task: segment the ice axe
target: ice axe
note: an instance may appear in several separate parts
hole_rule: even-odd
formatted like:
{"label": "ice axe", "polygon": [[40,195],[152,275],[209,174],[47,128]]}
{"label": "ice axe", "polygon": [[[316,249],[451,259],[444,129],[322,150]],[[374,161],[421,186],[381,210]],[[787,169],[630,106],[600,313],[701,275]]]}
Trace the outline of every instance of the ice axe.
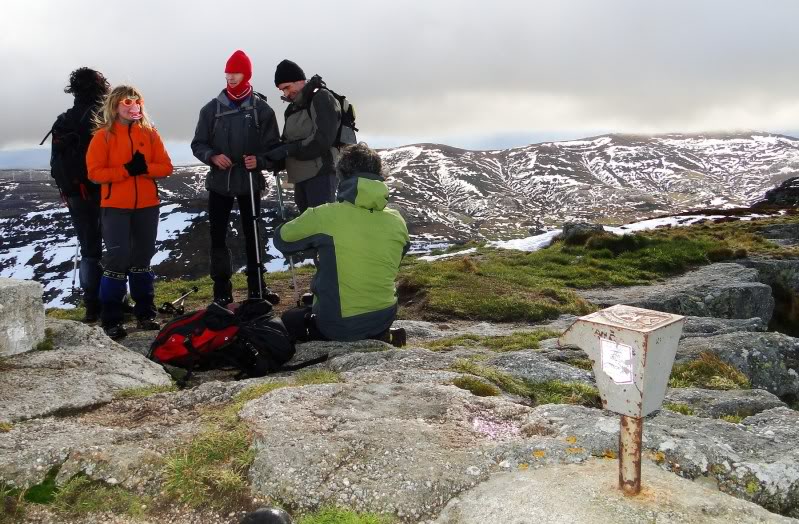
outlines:
{"label": "ice axe", "polygon": [[158,308],[158,312],[162,314],[170,314],[176,316],[184,314],[185,310],[184,303],[186,298],[191,294],[199,291],[198,286],[194,286],[187,292],[186,292],[172,302],[164,302],[162,306]]}

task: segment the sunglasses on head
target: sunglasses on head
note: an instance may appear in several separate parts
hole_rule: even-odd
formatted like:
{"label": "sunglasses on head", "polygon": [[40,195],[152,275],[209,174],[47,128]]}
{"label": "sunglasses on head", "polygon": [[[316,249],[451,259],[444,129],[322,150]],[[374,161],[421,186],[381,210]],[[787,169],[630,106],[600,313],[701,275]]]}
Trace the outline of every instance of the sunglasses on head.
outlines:
{"label": "sunglasses on head", "polygon": [[142,98],[132,98],[128,97],[123,99],[122,100],[121,102],[124,106],[129,107],[135,104],[142,106],[144,102]]}

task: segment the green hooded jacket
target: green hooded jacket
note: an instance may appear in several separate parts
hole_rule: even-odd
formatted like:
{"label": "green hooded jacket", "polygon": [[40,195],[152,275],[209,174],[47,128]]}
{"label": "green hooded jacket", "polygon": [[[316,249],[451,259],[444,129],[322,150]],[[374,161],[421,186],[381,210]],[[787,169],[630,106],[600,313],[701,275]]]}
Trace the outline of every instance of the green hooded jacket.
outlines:
{"label": "green hooded jacket", "polygon": [[274,245],[286,255],[309,249],[316,249],[319,257],[318,267],[310,288],[314,295],[313,311],[316,316],[316,324],[321,333],[330,340],[350,341],[368,338],[379,334],[388,329],[396,316],[397,304],[395,281],[401,261],[411,244],[405,222],[397,211],[387,208],[388,188],[380,176],[367,173],[359,173],[341,181],[338,190],[338,201],[308,209],[299,217],[277,228],[274,234]]}

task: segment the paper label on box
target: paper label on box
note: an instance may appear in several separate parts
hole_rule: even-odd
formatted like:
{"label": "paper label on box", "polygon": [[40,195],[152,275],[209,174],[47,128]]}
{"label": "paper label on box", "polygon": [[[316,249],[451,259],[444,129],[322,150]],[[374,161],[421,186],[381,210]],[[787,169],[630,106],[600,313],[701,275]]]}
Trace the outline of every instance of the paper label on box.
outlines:
{"label": "paper label on box", "polygon": [[600,344],[602,363],[602,370],[617,384],[633,384],[633,374],[632,347],[627,345],[617,343],[614,341],[606,339],[600,339]]}

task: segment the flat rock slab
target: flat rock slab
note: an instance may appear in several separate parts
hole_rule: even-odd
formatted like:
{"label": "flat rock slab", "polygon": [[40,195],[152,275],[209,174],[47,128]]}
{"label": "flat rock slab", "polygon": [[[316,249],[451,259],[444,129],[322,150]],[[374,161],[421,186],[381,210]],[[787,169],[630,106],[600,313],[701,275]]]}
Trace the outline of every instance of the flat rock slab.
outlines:
{"label": "flat rock slab", "polygon": [[[484,453],[504,440],[516,438],[530,408],[497,398],[481,398],[454,387],[430,384],[357,382],[277,390],[247,404],[239,415],[254,431],[257,456],[249,471],[253,489],[263,495],[299,510],[310,510],[327,505],[344,505],[358,510],[394,514],[403,522],[414,522],[435,515],[452,496],[485,480],[496,463]],[[391,381],[390,373],[385,373],[383,381]]]}
{"label": "flat rock slab", "polygon": [[[724,421],[683,415],[666,410],[644,420],[643,447],[645,456],[681,476],[710,482],[726,493],[754,502],[772,511],[791,517],[799,517],[799,448],[795,445],[799,438],[799,412],[781,406],[744,419],[740,425]],[[535,408],[522,430],[523,434],[542,436],[525,442],[508,441],[490,451],[509,470],[583,461],[591,458],[612,455],[618,452],[619,416],[605,411],[570,405],[546,405]]]}
{"label": "flat rock slab", "polygon": [[746,319],[757,317],[767,324],[772,316],[775,303],[770,286],[760,282],[757,270],[730,263],[719,263],[710,265],[660,283],[647,286],[636,286],[578,291],[583,298],[602,307],[622,304],[676,314],[709,317]]}
{"label": "flat rock slab", "polygon": [[618,466],[616,460],[590,460],[583,464],[544,468],[496,474],[487,481],[451,500],[433,524],[479,524],[494,523],[517,524],[568,524],[580,522],[635,524],[646,522],[669,523],[787,523],[795,520],[774,514],[752,503],[738,499],[667,472],[645,461],[642,465],[643,490],[637,497],[625,497],[617,486]]}
{"label": "flat rock slab", "polygon": [[172,380],[162,367],[131,351],[113,342],[97,328],[70,321],[48,320],[47,326],[51,329],[55,347],[49,351],[37,351],[13,356],[3,360],[0,376],[0,421],[11,422],[50,415],[67,413],[110,402],[119,390],[152,386],[169,386]]}

